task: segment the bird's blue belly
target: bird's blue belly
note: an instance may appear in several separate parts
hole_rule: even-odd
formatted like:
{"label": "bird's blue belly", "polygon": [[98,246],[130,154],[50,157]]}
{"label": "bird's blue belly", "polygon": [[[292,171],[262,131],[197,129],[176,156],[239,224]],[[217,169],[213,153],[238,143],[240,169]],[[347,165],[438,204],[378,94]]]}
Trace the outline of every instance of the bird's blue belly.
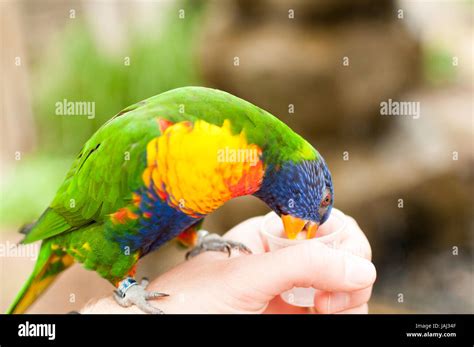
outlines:
{"label": "bird's blue belly", "polygon": [[[170,206],[164,201],[159,198],[154,191],[144,189],[136,193],[141,195],[141,201],[139,207],[139,212],[140,216],[138,222],[137,230],[115,237],[115,241],[119,243],[121,247],[129,247],[131,252],[140,251],[141,257],[154,250],[175,237],[201,219],[190,216],[179,210]],[[147,194],[151,192],[151,197]]]}

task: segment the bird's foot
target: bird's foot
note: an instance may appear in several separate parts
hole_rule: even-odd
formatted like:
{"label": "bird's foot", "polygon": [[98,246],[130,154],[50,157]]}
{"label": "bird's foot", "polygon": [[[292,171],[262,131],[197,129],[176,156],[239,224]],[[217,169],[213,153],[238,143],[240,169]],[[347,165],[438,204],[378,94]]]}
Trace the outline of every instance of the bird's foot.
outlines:
{"label": "bird's foot", "polygon": [[253,252],[242,243],[230,240],[226,240],[217,234],[210,233],[204,230],[200,230],[198,233],[198,238],[197,245],[190,251],[186,253],[186,259],[189,259],[207,251],[215,251],[228,253],[229,258],[233,249],[246,254],[250,254]]}
{"label": "bird's foot", "polygon": [[117,303],[123,307],[128,307],[135,305],[145,313],[158,314],[162,314],[165,312],[150,304],[147,300],[169,296],[168,294],[152,291],[145,291],[149,283],[148,279],[143,278],[140,284],[130,277],[128,277],[119,283],[117,290],[114,293],[114,297]]}

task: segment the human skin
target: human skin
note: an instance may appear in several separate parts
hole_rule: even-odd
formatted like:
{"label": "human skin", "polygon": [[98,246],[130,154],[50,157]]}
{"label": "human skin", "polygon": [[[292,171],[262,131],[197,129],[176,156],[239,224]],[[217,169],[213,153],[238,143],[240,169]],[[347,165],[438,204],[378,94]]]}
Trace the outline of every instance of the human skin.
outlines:
{"label": "human skin", "polygon": [[[315,240],[311,240],[272,252],[268,252],[259,232],[263,217],[251,218],[237,225],[223,236],[227,239],[242,242],[252,250],[252,255],[233,253],[231,257],[219,252],[206,252],[178,265],[151,282],[146,290],[168,293],[170,296],[150,301],[166,313],[255,313],[368,313],[368,303],[376,276],[376,270],[371,261],[371,250],[368,240],[353,218],[347,216],[347,225],[338,248],[334,250]],[[316,288],[314,307],[310,309],[292,306],[280,300],[280,294],[295,286]],[[134,305],[128,308],[120,307],[111,296],[90,304],[83,309],[80,313],[144,313]],[[330,217],[320,228],[325,234],[330,232],[336,225]]]}

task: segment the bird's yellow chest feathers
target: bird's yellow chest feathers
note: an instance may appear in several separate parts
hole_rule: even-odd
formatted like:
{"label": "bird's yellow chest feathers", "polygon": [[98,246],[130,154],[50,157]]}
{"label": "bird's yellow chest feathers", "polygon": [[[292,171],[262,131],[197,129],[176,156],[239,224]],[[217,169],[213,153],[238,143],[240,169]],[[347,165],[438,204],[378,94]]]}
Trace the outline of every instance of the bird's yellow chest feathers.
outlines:
{"label": "bird's yellow chest feathers", "polygon": [[147,148],[147,167],[143,174],[144,183],[156,191],[161,198],[187,214],[197,216],[211,213],[228,200],[234,197],[251,194],[258,190],[263,178],[264,170],[261,158],[262,150],[257,145],[248,143],[244,133],[232,134],[229,121],[225,121],[221,127],[198,119],[193,123],[187,121],[176,123],[166,128],[162,135],[149,142]]}

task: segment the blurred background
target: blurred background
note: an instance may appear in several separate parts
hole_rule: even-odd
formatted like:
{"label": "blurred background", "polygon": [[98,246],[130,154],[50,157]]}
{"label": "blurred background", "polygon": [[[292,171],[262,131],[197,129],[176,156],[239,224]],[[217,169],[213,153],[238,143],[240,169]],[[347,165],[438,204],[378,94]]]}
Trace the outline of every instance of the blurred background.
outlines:
{"label": "blurred background", "polygon": [[[24,1],[1,1],[1,122],[0,239],[4,252],[0,258],[0,311],[4,311],[35,265],[30,256],[15,255],[4,250],[21,239],[17,228],[38,217],[53,197],[82,144],[104,122],[126,106],[174,87],[200,85],[222,89],[245,99],[271,112],[307,138],[324,156],[334,176],[336,207],[355,217],[370,240],[378,275],[370,307],[372,313],[474,313],[473,276],[473,1],[312,0],[114,1]],[[37,313],[63,313],[79,309],[93,297],[110,294],[113,287],[96,275],[75,264],[29,311]],[[267,213],[268,208],[255,198],[247,197],[231,201],[206,220],[207,229],[221,233],[250,216]],[[154,277],[183,260],[184,251],[172,243],[143,259],[138,274]],[[56,115],[56,104],[65,100],[95,102],[95,118]],[[381,115],[381,101],[413,101],[420,104],[421,117]]]}

